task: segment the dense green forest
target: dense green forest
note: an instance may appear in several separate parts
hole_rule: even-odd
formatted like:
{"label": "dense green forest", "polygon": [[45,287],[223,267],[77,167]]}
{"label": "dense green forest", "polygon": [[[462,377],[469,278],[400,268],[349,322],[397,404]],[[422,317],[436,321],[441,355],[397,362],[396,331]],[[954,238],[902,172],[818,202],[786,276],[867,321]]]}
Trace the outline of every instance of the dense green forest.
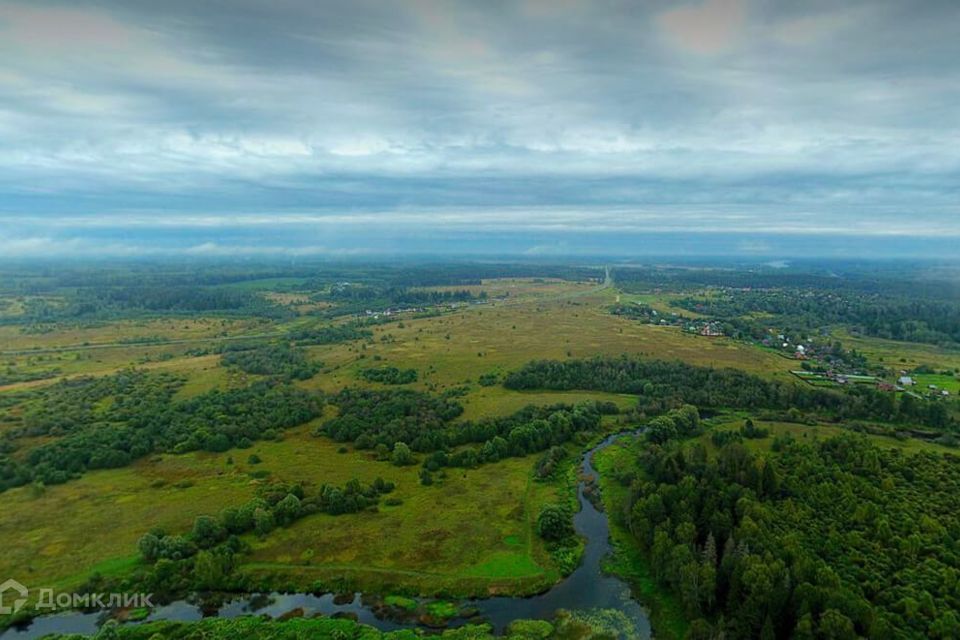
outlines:
{"label": "dense green forest", "polygon": [[[4,433],[3,439],[5,454],[0,454],[0,490],[37,481],[50,484],[64,483],[88,470],[124,466],[151,453],[162,451],[180,453],[193,450],[224,451],[233,447],[249,447],[254,440],[274,438],[279,430],[301,424],[320,414],[318,398],[308,392],[271,380],[256,382],[248,387],[224,391],[216,390],[183,401],[171,401],[180,381],[169,375],[132,370],[98,378],[83,378],[64,381],[43,392],[25,413],[22,425]],[[22,458],[9,454],[17,449],[18,437],[27,436],[61,436],[32,449]]]}
{"label": "dense green forest", "polygon": [[897,401],[893,395],[864,387],[855,387],[842,391],[820,389],[794,383],[763,378],[734,369],[718,369],[691,365],[678,361],[649,360],[623,357],[619,358],[596,358],[586,360],[550,361],[532,362],[507,376],[503,384],[509,389],[594,390],[638,394],[637,410],[652,415],[687,403],[706,408],[735,408],[775,410],[780,418],[796,421],[810,414],[834,420],[862,419],[920,424],[940,430],[956,431],[957,424],[948,411],[946,401],[918,402],[907,394]]}
{"label": "dense green forest", "polygon": [[844,325],[865,335],[889,339],[936,344],[960,344],[960,289],[953,280],[921,277],[920,272],[911,269],[836,263],[828,266],[805,266],[789,269],[732,267],[728,269],[706,268],[622,268],[614,270],[615,281],[626,290],[637,292],[665,291],[687,294],[674,302],[678,307],[726,322],[725,334],[762,339],[772,330],[796,336],[813,336],[829,325]]}
{"label": "dense green forest", "polygon": [[736,321],[739,330],[759,335],[772,321],[743,318],[751,314],[761,313],[774,315],[779,326],[789,327],[796,335],[815,334],[818,329],[828,325],[843,324],[870,336],[903,341],[943,344],[960,343],[960,303],[938,299],[898,298],[884,295],[802,289],[734,289],[726,288],[707,297],[689,297],[678,300],[676,304],[688,310],[729,321]]}
{"label": "dense green forest", "polygon": [[698,431],[686,428],[667,438],[652,437],[636,458],[636,476],[628,469],[620,469],[623,482],[632,482],[631,497],[623,507],[627,525],[649,557],[656,579],[679,595],[693,623],[690,637],[711,638],[722,632],[733,638],[956,638],[960,633],[960,519],[954,505],[960,485],[960,457],[928,453],[910,455],[871,444],[865,437],[849,435],[809,444],[781,437],[767,456],[752,453],[737,441],[724,444],[711,456],[703,445],[683,440]]}
{"label": "dense green forest", "polygon": [[418,379],[418,373],[416,369],[401,369],[396,367],[389,366],[385,367],[374,367],[361,369],[359,373],[360,377],[368,381],[392,385],[399,385],[413,383]]}
{"label": "dense green forest", "polygon": [[597,430],[602,414],[617,413],[617,407],[610,403],[585,402],[574,405],[529,406],[507,417],[453,422],[462,412],[462,408],[456,401],[413,391],[380,391],[345,389],[328,401],[339,408],[339,415],[320,426],[316,432],[340,442],[353,442],[358,449],[378,449],[384,459],[400,445],[413,452],[430,454],[424,462],[425,469],[432,472],[444,467],[470,467],[512,456],[520,456],[544,450],[571,440],[577,433]]}
{"label": "dense green forest", "polygon": [[792,260],[789,266],[732,261],[727,264],[716,261],[681,264],[630,266],[615,267],[611,269],[613,279],[623,290],[638,292],[657,289],[679,292],[694,292],[705,288],[755,290],[796,289],[867,295],[903,296],[925,299],[960,300],[960,286],[951,275],[938,274],[921,261],[912,262],[906,261],[872,261],[816,260]]}
{"label": "dense green forest", "polygon": [[247,373],[280,377],[289,380],[304,380],[313,377],[322,367],[321,363],[309,361],[303,349],[293,348],[284,344],[274,344],[245,350],[227,351],[220,360],[224,366],[234,366]]}
{"label": "dense green forest", "polygon": [[299,345],[324,345],[368,338],[372,336],[372,331],[356,324],[342,324],[340,325],[320,325],[295,329],[289,332],[288,336]]}

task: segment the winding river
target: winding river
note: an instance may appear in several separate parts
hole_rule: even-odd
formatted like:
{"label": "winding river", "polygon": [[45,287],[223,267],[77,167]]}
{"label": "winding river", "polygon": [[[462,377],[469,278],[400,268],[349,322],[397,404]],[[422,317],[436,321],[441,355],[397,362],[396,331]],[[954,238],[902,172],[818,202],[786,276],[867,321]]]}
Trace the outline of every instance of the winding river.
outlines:
{"label": "winding river", "polygon": [[[476,611],[476,618],[484,618],[499,632],[514,619],[552,619],[557,610],[615,610],[620,612],[621,636],[647,639],[651,637],[649,621],[644,609],[631,597],[629,586],[617,577],[604,574],[600,562],[610,551],[608,518],[586,498],[586,482],[581,480],[578,486],[579,511],[574,517],[575,530],[587,539],[582,562],[572,574],[549,590],[533,597],[498,597],[465,601],[462,606]],[[307,614],[350,615],[362,623],[386,631],[417,626],[415,621],[406,622],[378,617],[373,607],[357,592],[349,603],[331,594],[322,595],[273,593],[247,596],[230,601],[214,611],[205,613],[229,618],[252,614],[278,617],[299,609]],[[65,612],[36,618],[26,627],[8,629],[0,635],[0,640],[37,638],[54,633],[94,634],[104,618],[104,613]],[[206,615],[200,607],[186,601],[178,601],[153,610],[146,620],[194,621]],[[620,437],[634,434],[613,434],[583,456],[581,468],[583,478],[597,477],[593,462],[595,453],[607,447]],[[451,624],[465,624],[467,620],[459,619]]]}

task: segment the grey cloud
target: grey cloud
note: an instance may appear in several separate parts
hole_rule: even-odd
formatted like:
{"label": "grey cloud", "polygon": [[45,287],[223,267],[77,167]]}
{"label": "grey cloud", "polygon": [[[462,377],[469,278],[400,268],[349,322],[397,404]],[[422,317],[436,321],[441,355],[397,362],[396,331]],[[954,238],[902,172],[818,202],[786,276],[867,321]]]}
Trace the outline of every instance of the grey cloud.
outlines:
{"label": "grey cloud", "polygon": [[[147,211],[174,221],[199,214],[382,213],[400,220],[412,208],[452,214],[419,220],[426,230],[474,210],[481,226],[486,208],[498,212],[500,228],[577,229],[561,212],[575,207],[601,216],[616,207],[627,226],[701,224],[703,210],[715,212],[710,228],[794,232],[801,227],[840,233],[958,233],[957,179],[960,175],[960,39],[954,37],[960,6],[953,2],[888,0],[787,4],[770,0],[554,2],[193,2],[0,2],[0,209],[20,238],[29,232],[24,216],[69,226],[72,216],[103,216],[122,229],[125,217]],[[670,221],[645,218],[640,212],[670,208]]]}

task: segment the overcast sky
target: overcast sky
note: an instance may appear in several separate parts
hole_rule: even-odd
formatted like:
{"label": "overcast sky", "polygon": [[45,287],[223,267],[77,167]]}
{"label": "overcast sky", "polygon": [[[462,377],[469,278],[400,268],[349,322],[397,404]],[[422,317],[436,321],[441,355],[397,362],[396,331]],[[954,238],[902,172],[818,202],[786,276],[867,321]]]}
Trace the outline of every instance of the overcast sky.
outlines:
{"label": "overcast sky", "polygon": [[363,254],[397,250],[549,253],[665,248],[771,254],[801,247],[868,253],[877,246],[907,253],[949,252],[960,237],[960,1],[827,1],[721,0],[605,2],[595,0],[366,2],[145,0],[48,2],[0,0],[0,256],[147,254]]}

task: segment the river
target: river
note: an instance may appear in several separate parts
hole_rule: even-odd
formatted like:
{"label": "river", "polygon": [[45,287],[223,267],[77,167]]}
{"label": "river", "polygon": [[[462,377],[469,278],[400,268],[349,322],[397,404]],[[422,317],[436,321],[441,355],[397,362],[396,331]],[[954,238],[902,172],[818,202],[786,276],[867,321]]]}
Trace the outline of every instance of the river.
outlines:
{"label": "river", "polygon": [[[629,586],[617,577],[604,574],[600,562],[611,550],[609,539],[609,525],[606,514],[596,508],[586,496],[586,482],[581,480],[578,485],[578,500],[581,508],[574,517],[575,530],[587,540],[583,557],[577,569],[566,578],[544,593],[530,597],[497,597],[465,601],[461,606],[477,611],[476,616],[485,619],[499,632],[515,619],[552,619],[558,609],[583,611],[618,610],[621,636],[645,639],[651,638],[649,619],[645,611],[631,596]],[[331,594],[318,595],[299,593],[291,594],[271,593],[239,597],[206,614],[230,618],[245,615],[266,615],[277,617],[300,608],[308,615],[317,613],[326,615],[351,614],[360,622],[385,631],[417,626],[416,622],[381,618],[375,615],[375,608],[357,592],[349,603]],[[104,618],[104,612],[66,612],[36,618],[28,626],[8,629],[0,635],[0,640],[31,639],[54,633],[94,634]],[[194,621],[204,617],[204,610],[186,600],[155,608],[146,620]],[[583,456],[581,467],[583,478],[593,478],[597,475],[593,463],[594,455],[628,433],[611,435]],[[453,624],[462,624],[467,621],[460,619]]]}

